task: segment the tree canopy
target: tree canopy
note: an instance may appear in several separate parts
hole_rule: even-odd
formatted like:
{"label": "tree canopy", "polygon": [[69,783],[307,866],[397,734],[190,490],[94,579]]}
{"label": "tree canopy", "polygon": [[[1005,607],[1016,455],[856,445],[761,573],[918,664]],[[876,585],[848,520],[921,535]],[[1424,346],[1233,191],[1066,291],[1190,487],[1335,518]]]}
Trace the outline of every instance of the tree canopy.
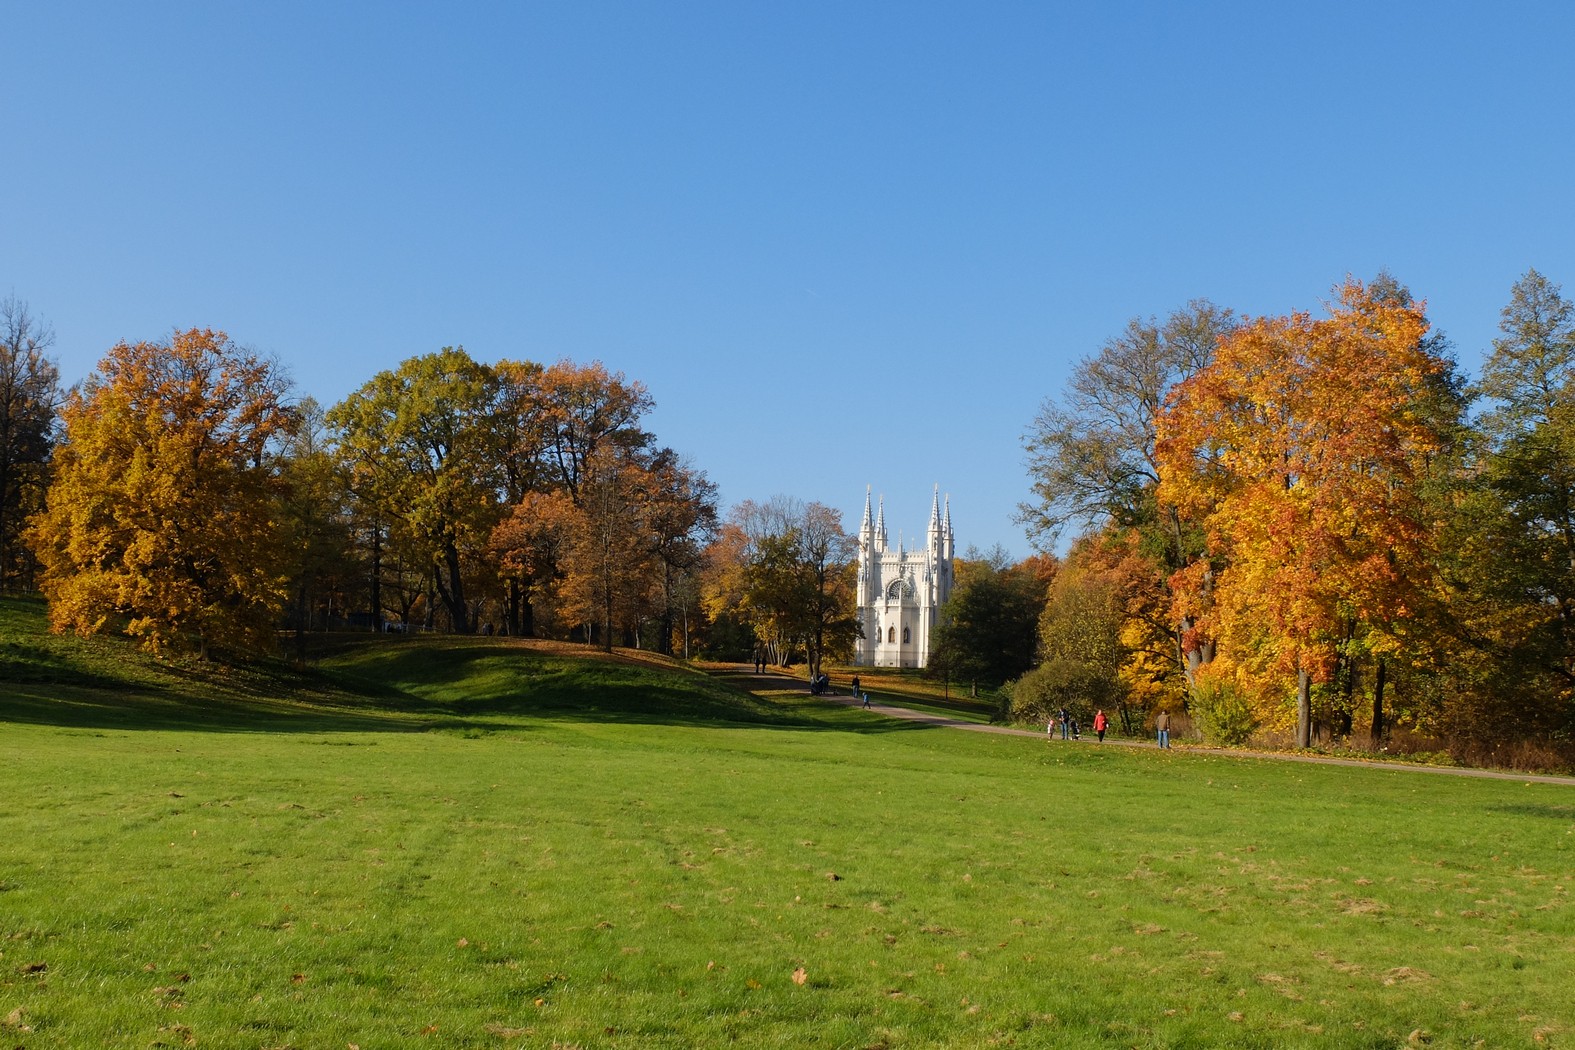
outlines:
{"label": "tree canopy", "polygon": [[55,626],[91,634],[116,621],[150,648],[267,648],[285,595],[284,544],[272,512],[279,484],[268,462],[270,443],[289,433],[297,419],[284,405],[286,383],[273,364],[233,344],[223,332],[190,328],[160,342],[120,343],[109,351],[94,375],[68,397],[62,413],[64,435],[46,508],[32,525],[31,540],[44,566],[41,582]]}

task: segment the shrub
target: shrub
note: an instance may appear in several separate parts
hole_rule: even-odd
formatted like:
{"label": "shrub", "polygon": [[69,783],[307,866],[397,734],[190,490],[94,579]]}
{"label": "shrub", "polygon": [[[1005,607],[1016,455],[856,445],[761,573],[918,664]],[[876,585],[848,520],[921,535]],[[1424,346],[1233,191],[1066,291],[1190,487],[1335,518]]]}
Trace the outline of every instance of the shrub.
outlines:
{"label": "shrub", "polygon": [[1010,720],[1022,722],[1043,722],[1064,706],[1081,723],[1087,726],[1095,708],[1113,709],[1117,685],[1093,665],[1073,660],[1058,659],[1045,662],[1004,687],[1003,691],[1008,698]]}
{"label": "shrub", "polygon": [[1194,686],[1189,707],[1192,720],[1206,743],[1233,747],[1245,744],[1258,727],[1259,722],[1246,698],[1228,681],[1200,679]]}

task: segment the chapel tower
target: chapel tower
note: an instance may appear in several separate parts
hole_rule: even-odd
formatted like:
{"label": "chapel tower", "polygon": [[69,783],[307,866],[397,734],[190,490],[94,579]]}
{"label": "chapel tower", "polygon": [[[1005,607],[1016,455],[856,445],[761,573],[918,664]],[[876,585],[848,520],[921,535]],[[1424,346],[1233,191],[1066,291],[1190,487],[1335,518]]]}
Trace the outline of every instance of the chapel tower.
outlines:
{"label": "chapel tower", "polygon": [[872,521],[871,491],[867,488],[866,503],[858,535],[857,603],[864,636],[857,640],[853,663],[864,666],[924,668],[930,659],[932,630],[939,624],[941,607],[951,595],[955,546],[950,516],[948,495],[943,506],[937,484],[923,548],[908,549],[900,533],[895,549],[889,545],[884,516],[884,496],[880,498],[876,515]]}

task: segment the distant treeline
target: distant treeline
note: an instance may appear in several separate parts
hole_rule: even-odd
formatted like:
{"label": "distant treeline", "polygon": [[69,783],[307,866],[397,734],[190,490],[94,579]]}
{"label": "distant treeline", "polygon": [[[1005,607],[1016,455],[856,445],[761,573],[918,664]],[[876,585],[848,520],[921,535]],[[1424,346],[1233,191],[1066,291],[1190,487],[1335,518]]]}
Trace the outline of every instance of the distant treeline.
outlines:
{"label": "distant treeline", "polygon": [[[1133,732],[1168,710],[1208,741],[1447,749],[1461,760],[1554,767],[1575,758],[1575,314],[1558,287],[1533,270],[1517,282],[1477,381],[1469,383],[1417,300],[1389,275],[1337,287],[1326,315],[1245,318],[1200,299],[1162,321],[1137,319],[1076,366],[1064,392],[1047,400],[1026,434],[1034,496],[1021,515],[1045,553],[1015,567],[997,554],[965,561],[936,645],[933,672],[1005,688],[1011,712],[1024,720],[1066,707],[1085,718],[1104,707]],[[784,497],[740,504],[722,521],[710,481],[641,426],[653,402],[644,387],[595,363],[478,362],[456,347],[409,359],[329,409],[291,395],[279,367],[206,328],[110,349],[92,376],[62,395],[48,328],[13,298],[0,311],[0,585],[44,591],[57,630],[129,632],[151,647],[241,658],[334,627],[571,636],[593,644],[819,664],[851,653],[856,545],[830,507]]]}

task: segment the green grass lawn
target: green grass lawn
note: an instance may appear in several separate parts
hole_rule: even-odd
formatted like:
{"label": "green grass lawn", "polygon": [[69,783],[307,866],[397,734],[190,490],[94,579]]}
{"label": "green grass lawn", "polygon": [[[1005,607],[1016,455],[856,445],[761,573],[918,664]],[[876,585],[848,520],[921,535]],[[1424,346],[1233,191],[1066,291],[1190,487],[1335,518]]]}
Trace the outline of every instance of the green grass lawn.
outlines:
{"label": "green grass lawn", "polygon": [[151,663],[114,642],[79,643],[40,635],[36,606],[0,601],[0,1047],[778,1047],[1575,1047],[1575,788],[1054,742],[909,726],[793,693],[760,699],[691,672],[480,640],[420,639],[343,644],[311,675],[207,671]]}

